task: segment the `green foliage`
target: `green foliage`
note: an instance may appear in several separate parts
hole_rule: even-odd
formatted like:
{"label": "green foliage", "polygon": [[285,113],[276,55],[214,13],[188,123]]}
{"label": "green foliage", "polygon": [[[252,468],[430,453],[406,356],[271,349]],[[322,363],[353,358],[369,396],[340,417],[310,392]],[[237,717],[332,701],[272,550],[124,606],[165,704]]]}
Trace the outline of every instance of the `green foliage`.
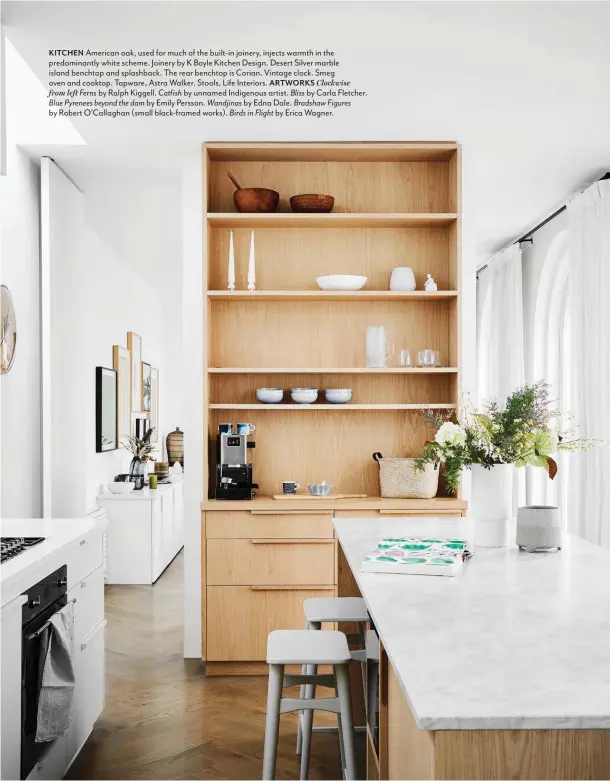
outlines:
{"label": "green foliage", "polygon": [[557,462],[550,456],[559,451],[589,450],[598,440],[569,438],[569,431],[560,432],[561,416],[554,408],[554,402],[550,397],[548,384],[542,380],[534,384],[525,385],[510,394],[503,406],[495,399],[484,404],[482,410],[476,410],[465,403],[460,422],[454,416],[452,422],[437,413],[427,410],[422,412],[425,419],[438,430],[434,441],[426,443],[422,456],[415,461],[416,468],[423,469],[427,463],[442,462],[445,466],[445,476],[450,489],[455,493],[459,486],[462,470],[477,464],[489,469],[498,464],[513,464],[518,467],[527,465],[544,467],[552,480],[557,472]]}

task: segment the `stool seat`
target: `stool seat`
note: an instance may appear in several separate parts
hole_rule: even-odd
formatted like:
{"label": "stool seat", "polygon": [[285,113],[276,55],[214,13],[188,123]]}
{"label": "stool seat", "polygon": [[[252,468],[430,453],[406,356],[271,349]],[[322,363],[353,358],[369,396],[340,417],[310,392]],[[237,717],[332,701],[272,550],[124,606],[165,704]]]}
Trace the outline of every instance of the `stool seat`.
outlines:
{"label": "stool seat", "polygon": [[342,632],[334,631],[276,630],[269,633],[267,647],[267,663],[279,665],[299,664],[318,665],[328,664],[333,665],[348,662],[351,657],[346,637]]}
{"label": "stool seat", "polygon": [[368,622],[368,615],[364,599],[355,597],[330,597],[328,598],[313,598],[304,600],[303,604],[305,617],[308,622],[317,623],[333,622],[337,621],[346,622]]}

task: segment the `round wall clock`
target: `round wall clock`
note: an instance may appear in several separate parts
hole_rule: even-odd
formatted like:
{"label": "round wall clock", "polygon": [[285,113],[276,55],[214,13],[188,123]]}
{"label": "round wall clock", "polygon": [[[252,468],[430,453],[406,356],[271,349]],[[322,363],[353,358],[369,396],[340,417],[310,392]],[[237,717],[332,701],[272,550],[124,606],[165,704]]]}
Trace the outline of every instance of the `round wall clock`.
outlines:
{"label": "round wall clock", "polygon": [[15,353],[17,336],[16,327],[16,318],[14,305],[12,296],[8,288],[4,285],[0,285],[0,373],[5,374],[9,372],[13,364]]}

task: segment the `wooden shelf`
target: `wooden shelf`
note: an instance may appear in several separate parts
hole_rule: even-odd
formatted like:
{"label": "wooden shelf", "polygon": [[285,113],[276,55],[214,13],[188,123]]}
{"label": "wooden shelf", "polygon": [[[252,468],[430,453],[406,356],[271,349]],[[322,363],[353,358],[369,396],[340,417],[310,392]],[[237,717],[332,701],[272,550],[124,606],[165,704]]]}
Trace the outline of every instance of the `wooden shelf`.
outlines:
{"label": "wooden shelf", "polygon": [[354,228],[438,227],[448,226],[457,220],[457,213],[306,213],[277,212],[273,213],[212,213],[207,214],[208,225],[215,228],[295,228],[299,227],[326,228],[346,227]]}
{"label": "wooden shelf", "polygon": [[450,161],[455,154],[458,147],[456,142],[423,142],[419,143],[405,142],[322,142],[303,143],[299,142],[257,142],[253,143],[241,142],[212,142],[205,145],[205,149],[211,161],[302,162],[431,162]]}
{"label": "wooden shelf", "polygon": [[333,404],[316,402],[311,404],[283,403],[274,404],[254,403],[213,403],[209,405],[209,409],[228,410],[258,410],[262,411],[325,410],[341,412],[354,411],[376,411],[436,409],[452,409],[457,406],[451,403],[409,404],[355,404],[351,403],[341,404]]}
{"label": "wooden shelf", "polygon": [[430,374],[454,374],[458,372],[457,367],[421,368],[413,367],[391,367],[382,369],[359,367],[307,368],[273,368],[251,367],[247,368],[235,367],[209,367],[207,371],[212,374],[368,374],[372,375],[381,374],[415,374],[419,375]]}
{"label": "wooden shelf", "polygon": [[350,300],[357,301],[429,301],[448,300],[458,297],[457,291],[445,291],[429,292],[425,291],[399,292],[384,290],[338,291],[308,290],[295,291],[281,290],[257,290],[253,291],[243,290],[211,290],[207,292],[208,298],[214,301],[237,301],[241,302],[250,300],[263,301],[342,301]]}
{"label": "wooden shelf", "polygon": [[271,496],[257,495],[254,499],[242,501],[208,499],[203,501],[201,505],[201,510],[230,510],[249,511],[255,514],[259,512],[272,512],[282,510],[302,510],[306,511],[325,509],[329,511],[347,509],[354,509],[358,511],[368,510],[393,511],[392,516],[397,517],[396,510],[404,511],[406,514],[413,515],[415,511],[433,515],[435,510],[442,514],[452,511],[458,513],[467,509],[466,501],[456,497],[434,497],[430,499],[389,499],[378,496],[369,496],[363,499],[329,499],[319,498],[314,502],[310,499],[301,499],[275,500]]}

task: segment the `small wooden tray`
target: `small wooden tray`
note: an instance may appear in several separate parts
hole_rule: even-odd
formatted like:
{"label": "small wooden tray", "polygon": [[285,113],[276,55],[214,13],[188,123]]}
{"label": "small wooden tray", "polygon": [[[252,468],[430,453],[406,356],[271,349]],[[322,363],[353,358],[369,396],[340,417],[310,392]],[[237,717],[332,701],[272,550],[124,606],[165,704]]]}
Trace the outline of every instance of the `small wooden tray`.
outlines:
{"label": "small wooden tray", "polygon": [[313,496],[309,494],[279,494],[273,495],[273,499],[278,500],[312,500],[317,501],[322,500],[345,499],[363,499],[369,497],[365,494],[330,494],[326,496]]}

